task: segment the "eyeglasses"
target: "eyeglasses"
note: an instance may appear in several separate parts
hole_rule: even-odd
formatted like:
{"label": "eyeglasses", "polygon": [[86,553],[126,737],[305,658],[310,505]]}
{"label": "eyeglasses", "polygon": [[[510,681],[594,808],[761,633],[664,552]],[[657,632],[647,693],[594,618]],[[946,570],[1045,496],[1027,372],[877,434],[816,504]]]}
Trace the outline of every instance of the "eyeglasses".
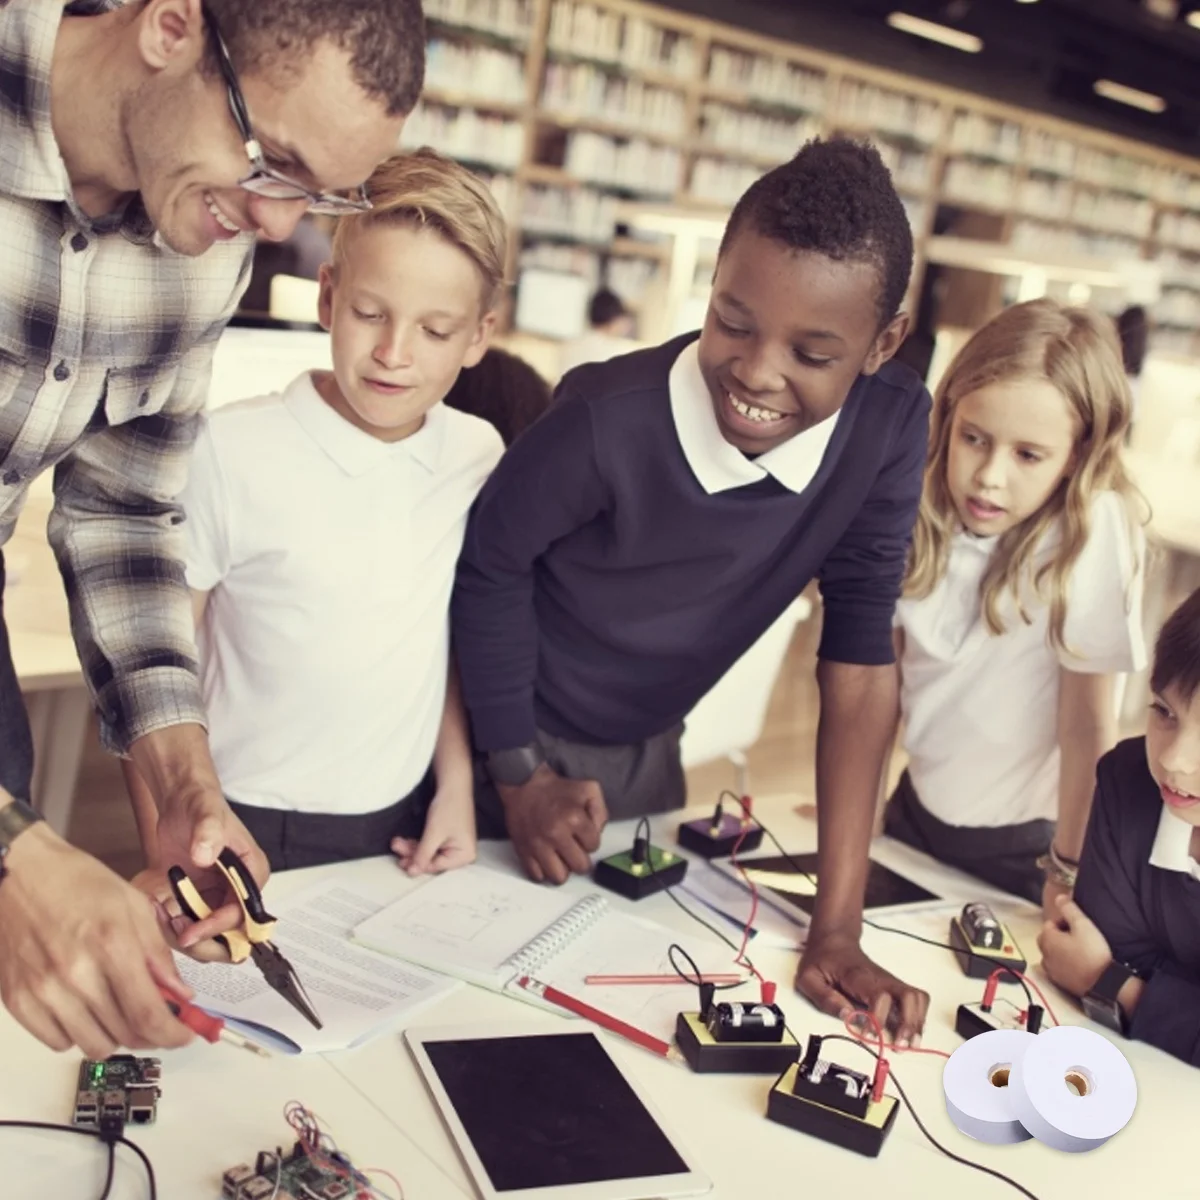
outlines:
{"label": "eyeglasses", "polygon": [[316,192],[294,179],[268,165],[262,147],[253,132],[246,104],[230,54],[215,19],[207,5],[201,5],[206,25],[213,39],[219,68],[227,89],[229,106],[251,166],[250,172],[237,182],[239,187],[254,194],[277,200],[307,200],[309,212],[330,215],[339,215],[370,210],[372,206],[362,185],[349,194]]}

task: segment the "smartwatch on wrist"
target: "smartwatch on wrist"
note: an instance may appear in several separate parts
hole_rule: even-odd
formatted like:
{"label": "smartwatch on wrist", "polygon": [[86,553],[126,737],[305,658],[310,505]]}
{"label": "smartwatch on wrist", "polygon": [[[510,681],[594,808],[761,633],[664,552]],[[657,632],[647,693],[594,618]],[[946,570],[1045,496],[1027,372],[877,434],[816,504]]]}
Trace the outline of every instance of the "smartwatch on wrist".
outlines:
{"label": "smartwatch on wrist", "polygon": [[521,747],[488,752],[485,761],[486,770],[494,783],[509,786],[523,786],[546,760],[539,745],[535,742]]}
{"label": "smartwatch on wrist", "polygon": [[1083,1010],[1089,1018],[1123,1036],[1128,1036],[1129,1021],[1117,998],[1121,989],[1131,977],[1141,977],[1138,972],[1126,964],[1114,960],[1104,971],[1097,982],[1089,992],[1081,998]]}
{"label": "smartwatch on wrist", "polygon": [[23,801],[14,798],[11,803],[0,810],[0,884],[7,874],[6,860],[13,843],[17,837],[30,827],[43,819],[32,807]]}

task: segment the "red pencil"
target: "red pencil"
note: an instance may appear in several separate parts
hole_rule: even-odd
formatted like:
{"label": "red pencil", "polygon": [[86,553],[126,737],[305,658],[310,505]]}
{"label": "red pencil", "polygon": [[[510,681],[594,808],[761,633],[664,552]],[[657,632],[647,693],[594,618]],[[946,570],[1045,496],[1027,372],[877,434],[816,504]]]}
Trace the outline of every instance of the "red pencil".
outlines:
{"label": "red pencil", "polygon": [[683,1061],[683,1056],[677,1049],[666,1042],[570,996],[529,976],[523,976],[517,982],[520,987],[555,1005],[593,1022],[659,1056],[675,1061]]}
{"label": "red pencil", "polygon": [[[608,975],[585,975],[584,982],[588,985],[637,985],[690,984],[695,986],[697,982],[695,978],[685,978],[676,974],[666,975],[624,975],[620,974]],[[745,977],[736,973],[717,973],[713,974],[702,974],[699,978],[699,982],[710,982],[716,984],[737,984],[745,981]]]}

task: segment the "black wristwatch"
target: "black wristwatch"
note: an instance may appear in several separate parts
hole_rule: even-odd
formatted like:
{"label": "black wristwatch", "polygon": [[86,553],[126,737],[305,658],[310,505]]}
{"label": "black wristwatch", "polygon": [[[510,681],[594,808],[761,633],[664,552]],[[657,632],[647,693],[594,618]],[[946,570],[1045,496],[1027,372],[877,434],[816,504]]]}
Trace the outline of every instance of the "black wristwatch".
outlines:
{"label": "black wristwatch", "polygon": [[494,783],[511,786],[520,786],[526,783],[546,760],[540,746],[536,742],[525,746],[488,752],[485,761],[487,772]]}
{"label": "black wristwatch", "polygon": [[1117,998],[1121,989],[1131,977],[1141,977],[1140,973],[1128,965],[1114,960],[1104,971],[1095,985],[1081,1000],[1083,1010],[1089,1018],[1123,1036],[1128,1036],[1129,1021]]}
{"label": "black wristwatch", "polygon": [[43,819],[32,807],[23,801],[14,798],[11,803],[0,810],[0,884],[8,873],[5,861],[13,843],[17,837],[30,827]]}

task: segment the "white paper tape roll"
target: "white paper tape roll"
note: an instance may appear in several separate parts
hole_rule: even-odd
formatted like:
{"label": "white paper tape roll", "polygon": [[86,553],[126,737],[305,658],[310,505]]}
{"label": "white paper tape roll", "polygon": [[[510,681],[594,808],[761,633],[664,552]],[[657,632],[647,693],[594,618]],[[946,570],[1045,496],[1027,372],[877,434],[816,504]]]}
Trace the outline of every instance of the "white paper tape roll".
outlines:
{"label": "white paper tape roll", "polygon": [[1022,1030],[992,1030],[968,1039],[950,1057],[943,1070],[943,1085],[948,1113],[958,1130],[977,1140],[993,1144],[1014,1143],[1029,1139],[1031,1135],[1022,1125],[1013,1106],[1008,1083],[1015,1063],[1038,1038]]}
{"label": "white paper tape roll", "polygon": [[1041,1141],[1065,1152],[1084,1152],[1100,1146],[1127,1124],[1136,1107],[1137,1091],[1133,1070],[1119,1049],[1104,1036],[1077,1026],[1055,1026],[1038,1035],[1011,1071],[1009,1088],[1014,1111],[1029,1132]]}

